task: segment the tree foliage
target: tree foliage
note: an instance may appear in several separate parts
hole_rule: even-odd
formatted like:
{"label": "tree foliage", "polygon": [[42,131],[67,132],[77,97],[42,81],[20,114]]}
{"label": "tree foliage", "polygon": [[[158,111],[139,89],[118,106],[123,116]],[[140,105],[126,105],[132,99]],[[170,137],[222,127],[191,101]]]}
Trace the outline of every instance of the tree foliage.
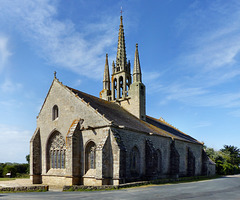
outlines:
{"label": "tree foliage", "polygon": [[235,174],[240,173],[240,149],[234,146],[228,145],[224,145],[224,148],[220,149],[220,151],[216,151],[212,148],[209,148],[205,147],[205,150],[209,158],[215,162],[216,164],[216,173],[222,175]]}
{"label": "tree foliage", "polygon": [[11,177],[20,177],[25,174],[29,174],[29,156],[28,154],[26,157],[26,159],[28,162],[28,163],[22,163],[24,164],[16,163],[8,163],[10,162],[4,163],[0,163],[0,177],[6,177],[7,172],[8,173],[11,173]]}

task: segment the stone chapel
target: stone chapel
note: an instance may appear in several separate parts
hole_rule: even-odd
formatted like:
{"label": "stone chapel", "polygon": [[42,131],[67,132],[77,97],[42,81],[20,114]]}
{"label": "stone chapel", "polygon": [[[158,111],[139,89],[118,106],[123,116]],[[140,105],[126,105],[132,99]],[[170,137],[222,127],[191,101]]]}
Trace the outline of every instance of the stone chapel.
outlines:
{"label": "stone chapel", "polygon": [[131,64],[127,60],[122,15],[120,21],[116,61],[112,63],[112,73],[110,78],[108,59],[108,54],[106,58],[103,81],[103,89],[100,93],[100,98],[82,92],[62,84],[56,77],[56,74],[37,118],[37,127],[30,141],[30,176],[33,183],[53,184],[58,185],[116,185],[133,181],[157,179],[172,177],[211,175],[215,174],[215,166],[207,156],[203,148],[203,144],[169,124],[161,118],[157,119],[146,114],[146,95],[144,82],[143,84],[137,44],[136,47],[133,70],[131,75]]}

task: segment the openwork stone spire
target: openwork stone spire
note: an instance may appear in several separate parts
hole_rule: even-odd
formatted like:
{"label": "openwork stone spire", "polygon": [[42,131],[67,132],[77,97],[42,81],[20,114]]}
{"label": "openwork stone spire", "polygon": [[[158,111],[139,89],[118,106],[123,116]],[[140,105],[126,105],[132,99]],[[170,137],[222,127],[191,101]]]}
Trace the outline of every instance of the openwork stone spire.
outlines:
{"label": "openwork stone spire", "polygon": [[138,48],[138,44],[136,44],[136,48],[134,61],[133,76],[133,82],[142,82],[142,77],[139,58]]}
{"label": "openwork stone spire", "polygon": [[120,19],[119,33],[118,38],[118,46],[117,51],[116,66],[117,72],[126,70],[127,72],[127,61],[125,45],[125,39],[123,25],[123,18],[121,14]]}
{"label": "openwork stone spire", "polygon": [[108,54],[106,54],[105,69],[104,70],[103,85],[103,89],[111,90],[110,89],[110,78],[109,69],[108,58]]}

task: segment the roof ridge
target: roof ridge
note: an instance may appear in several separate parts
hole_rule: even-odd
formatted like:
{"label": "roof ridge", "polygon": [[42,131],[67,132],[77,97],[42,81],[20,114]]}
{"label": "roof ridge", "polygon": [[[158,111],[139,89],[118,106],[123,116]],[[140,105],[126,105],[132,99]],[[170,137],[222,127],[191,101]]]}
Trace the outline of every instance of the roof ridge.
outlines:
{"label": "roof ridge", "polygon": [[161,117],[160,118],[160,119],[155,118],[147,115],[147,117],[148,117],[156,121],[163,123],[168,126],[176,130],[177,131],[178,131],[186,136],[187,136],[196,141],[197,141],[197,142],[202,144],[202,142],[200,142],[194,138],[180,130],[172,125],[166,121]]}
{"label": "roof ridge", "polygon": [[[70,87],[66,85],[65,86],[72,91],[74,91],[78,93],[81,93],[87,96],[89,96],[93,98],[97,99],[105,103],[109,103],[116,104],[114,102],[110,102],[100,98],[87,93],[81,91]],[[117,103],[116,105],[118,105]]]}

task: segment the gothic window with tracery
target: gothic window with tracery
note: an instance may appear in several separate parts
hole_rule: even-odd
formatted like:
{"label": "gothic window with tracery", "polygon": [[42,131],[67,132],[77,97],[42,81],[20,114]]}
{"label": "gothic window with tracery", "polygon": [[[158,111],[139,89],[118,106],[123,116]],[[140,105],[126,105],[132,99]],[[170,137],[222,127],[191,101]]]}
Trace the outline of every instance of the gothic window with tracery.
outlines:
{"label": "gothic window with tracery", "polygon": [[56,105],[54,105],[52,111],[52,120],[54,120],[58,118],[59,113],[58,106]]}
{"label": "gothic window with tracery", "polygon": [[65,168],[65,162],[66,148],[65,141],[62,135],[58,132],[54,133],[49,140],[48,146],[49,160],[50,168],[54,168],[63,169]]}
{"label": "gothic window with tracery", "polygon": [[91,142],[88,143],[85,150],[85,164],[86,172],[90,169],[95,169],[96,167],[96,147],[95,143],[91,141]]}

